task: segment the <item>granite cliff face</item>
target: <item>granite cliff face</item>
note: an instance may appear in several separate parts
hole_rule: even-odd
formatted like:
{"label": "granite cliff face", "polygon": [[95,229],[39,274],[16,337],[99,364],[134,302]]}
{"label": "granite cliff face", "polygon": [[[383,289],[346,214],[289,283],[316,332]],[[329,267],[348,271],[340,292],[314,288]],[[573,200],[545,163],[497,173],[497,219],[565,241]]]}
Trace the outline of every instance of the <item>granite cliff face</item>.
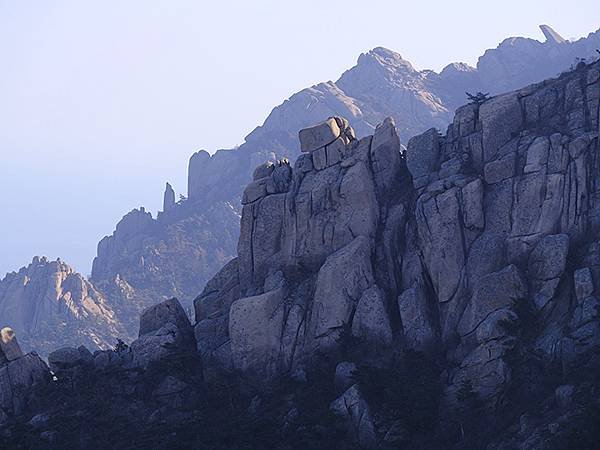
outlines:
{"label": "granite cliff face", "polygon": [[0,315],[3,323],[18,331],[21,342],[27,350],[34,350],[46,355],[58,345],[87,345],[94,348],[112,346],[116,336],[123,333],[114,312],[104,296],[99,292],[83,277],[62,261],[50,261],[45,258],[35,257],[30,265],[8,275],[0,281]]}
{"label": "granite cliff face", "polygon": [[374,134],[377,125],[390,116],[394,121],[400,142],[406,144],[411,137],[432,127],[443,129],[451,122],[454,110],[464,102],[466,91],[474,92],[480,90],[495,93],[512,89],[553,76],[569,67],[577,57],[595,56],[595,48],[600,47],[600,34],[596,32],[574,43],[563,40],[549,28],[542,28],[548,39],[544,42],[520,38],[509,38],[496,49],[489,50],[480,58],[476,68],[460,63],[449,64],[439,74],[432,71],[419,71],[395,52],[379,47],[361,55],[356,65],[334,82],[321,83],[296,93],[272,111],[263,124],[250,133],[242,145],[233,150],[219,150],[213,155],[200,151],[191,156],[189,163],[187,200],[175,203],[175,195],[169,184],[165,192],[164,212],[155,220],[145,210],[134,210],[122,219],[112,236],[100,241],[91,280],[111,301],[131,334],[139,313],[143,308],[172,296],[180,298],[185,308],[189,308],[192,300],[222,265],[236,255],[235,242],[238,234],[243,189],[251,179],[255,167],[267,161],[274,162],[286,157],[293,163],[301,152],[296,132],[332,116],[346,117],[358,137]]}
{"label": "granite cliff face", "polygon": [[[503,411],[512,389],[518,389],[527,356],[533,355],[538,366],[557,369],[566,380],[599,364],[600,324],[598,245],[600,226],[598,210],[600,62],[551,80],[459,108],[445,135],[433,129],[412,138],[404,150],[391,118],[382,122],[371,136],[356,140],[347,120],[336,117],[299,132],[302,154],[291,169],[286,161],[259,167],[244,193],[238,257],[223,268],[196,301],[196,340],[208,374],[211,368],[237,370],[263,383],[285,376],[302,380],[323,354],[341,364],[384,364],[398,352],[419,351],[443,361],[441,410],[455,408],[465,386],[494,412]],[[352,423],[355,413],[337,408],[346,395],[364,403],[355,384],[331,407],[349,420],[359,439],[372,440],[376,424]],[[353,361],[343,362],[347,337],[353,339]]]}
{"label": "granite cliff face", "polygon": [[[4,400],[0,429],[7,445],[49,443],[64,447],[170,446],[256,448],[461,448],[521,449],[595,448],[598,437],[595,425],[600,414],[600,388],[596,375],[600,365],[600,253],[599,178],[600,164],[600,62],[592,63],[547,81],[460,107],[444,135],[433,129],[412,137],[404,148],[393,118],[384,119],[369,137],[358,138],[348,120],[335,115],[298,133],[301,154],[292,165],[287,159],[257,165],[241,197],[242,219],[236,256],[211,279],[195,302],[195,324],[191,324],[178,300],[171,299],[143,310],[136,341],[92,354],[83,347],[58,349],[48,357],[56,381],[48,384],[45,365],[27,368],[24,388],[12,389],[27,400],[19,410]],[[15,344],[13,332],[2,330],[0,372],[24,358]]]}

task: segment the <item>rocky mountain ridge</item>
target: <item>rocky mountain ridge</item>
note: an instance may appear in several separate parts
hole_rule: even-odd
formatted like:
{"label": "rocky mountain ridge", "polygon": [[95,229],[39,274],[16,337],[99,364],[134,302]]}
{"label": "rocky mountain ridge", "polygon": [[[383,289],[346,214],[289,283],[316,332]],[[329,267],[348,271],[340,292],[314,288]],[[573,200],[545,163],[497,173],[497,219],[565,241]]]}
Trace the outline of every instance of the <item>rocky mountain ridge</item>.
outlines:
{"label": "rocky mountain ridge", "polygon": [[[465,91],[475,92],[481,90],[495,94],[550,77],[570,67],[577,57],[591,57],[600,45],[600,31],[572,43],[555,37],[559,35],[548,27],[543,27],[549,39],[542,43],[531,39],[511,38],[502,42],[497,49],[489,50],[480,58],[476,69],[460,62],[448,65],[438,74],[429,70],[419,71],[397,53],[380,46],[360,56],[356,65],[342,74],[338,81],[322,83],[300,91],[273,109],[263,124],[252,131],[237,149],[218,150],[213,156],[202,150],[192,155],[188,164],[188,199],[176,204],[156,223],[148,221],[145,227],[139,228],[132,239],[117,227],[112,238],[105,238],[99,247],[91,280],[111,297],[120,295],[114,281],[117,275],[136,291],[140,291],[140,304],[147,306],[175,294],[188,306],[222,264],[236,256],[235,245],[241,211],[242,193],[257,165],[286,158],[293,163],[301,152],[296,137],[297,131],[332,116],[346,117],[358,137],[373,134],[377,125],[388,116],[394,118],[401,143],[406,144],[411,137],[432,127],[443,129],[451,122],[453,111],[465,101]],[[186,258],[179,257],[183,247],[195,249],[186,253]],[[195,277],[191,280],[184,274],[192,269]],[[129,214],[142,217],[144,213],[137,210]],[[182,258],[189,263],[185,268],[180,265]],[[130,222],[128,215],[122,222]],[[106,244],[111,239],[110,251]]]}
{"label": "rocky mountain ridge", "polygon": [[[496,49],[486,51],[475,68],[459,63],[450,64],[439,73],[417,70],[397,53],[378,47],[360,56],[356,65],[334,82],[322,83],[299,92],[274,109],[262,125],[249,134],[242,146],[231,150],[219,150],[213,156],[201,150],[190,157],[187,199],[175,201],[175,193],[170,185],[166,186],[163,211],[155,218],[142,208],[131,211],[117,225],[112,235],[106,237],[99,243],[90,281],[108,302],[123,330],[122,338],[134,338],[137,318],[144,308],[174,296],[180,298],[186,310],[191,311],[192,301],[222,265],[236,256],[236,242],[242,210],[242,193],[256,166],[266,161],[274,162],[286,157],[293,163],[300,152],[296,131],[332,116],[345,116],[359,138],[374,133],[376,125],[389,116],[394,119],[400,141],[406,145],[410,137],[431,127],[442,129],[451,121],[452,113],[464,100],[464,92],[482,90],[494,93],[554,75],[570,66],[576,57],[591,56],[600,45],[599,31],[573,43],[563,40],[549,28],[542,28],[547,38],[546,42],[520,38],[508,38]],[[25,348],[31,348],[21,324],[11,324],[24,338]]]}
{"label": "rocky mountain ridge", "polygon": [[[358,139],[348,120],[335,116],[298,132],[302,155],[292,164],[286,160],[258,165],[243,193],[238,255],[218,272],[195,302],[195,324],[191,324],[179,302],[172,299],[146,309],[140,318],[139,337],[130,345],[92,354],[84,348],[63,348],[49,355],[56,382],[41,377],[35,385],[46,388],[37,394],[31,384],[21,394],[22,409],[3,402],[4,422],[2,434],[8,444],[16,442],[82,447],[92,442],[109,446],[136,445],[245,448],[460,448],[521,449],[594,448],[598,437],[594,424],[600,416],[600,388],[595,374],[600,367],[600,229],[597,180],[600,174],[600,62],[583,64],[559,77],[491,98],[482,98],[459,109],[444,135],[434,128],[414,137],[403,147],[392,117],[379,123],[373,135]],[[4,369],[22,358],[5,332],[0,382],[14,391],[12,378],[2,378]],[[99,408],[116,423],[95,420]]]}
{"label": "rocky mountain ridge", "polygon": [[[240,371],[246,377],[267,385],[282,376],[304,381],[324,357],[338,373],[348,373],[348,367],[388,367],[412,352],[428,355],[442,365],[438,410],[442,417],[458,412],[465,398],[478,399],[479,407],[509,423],[532,413],[520,396],[533,400],[542,390],[541,382],[557,382],[555,396],[576,390],[572,384],[583,371],[592,371],[600,362],[600,318],[598,244],[600,237],[598,176],[600,144],[600,61],[549,80],[459,108],[444,136],[434,128],[412,138],[404,150],[391,118],[379,124],[373,136],[356,140],[348,122],[338,116],[299,132],[302,154],[291,169],[286,162],[259,167],[244,193],[238,257],[221,270],[196,301],[196,338],[208,381],[219,371]],[[330,409],[344,420],[361,448],[379,447],[396,422],[380,415],[381,405],[370,403],[361,383],[351,378]],[[511,448],[515,441],[528,443],[524,448],[554,448],[564,424],[548,425],[546,429],[520,425],[520,430],[485,443],[495,448]],[[586,385],[595,401],[598,409],[597,390]],[[393,442],[407,445],[416,435]],[[577,412],[562,418],[568,423]]]}

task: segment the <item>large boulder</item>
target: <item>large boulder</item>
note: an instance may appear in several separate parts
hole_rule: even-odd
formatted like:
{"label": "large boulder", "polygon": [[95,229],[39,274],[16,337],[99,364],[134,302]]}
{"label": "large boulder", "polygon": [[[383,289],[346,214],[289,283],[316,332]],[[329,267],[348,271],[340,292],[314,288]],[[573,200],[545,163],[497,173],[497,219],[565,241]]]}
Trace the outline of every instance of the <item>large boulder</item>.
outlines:
{"label": "large boulder", "polygon": [[299,131],[299,136],[301,151],[306,152],[311,152],[321,147],[323,147],[331,143],[340,136],[341,131],[336,120],[332,117],[323,122],[308,128],[303,129]]}
{"label": "large boulder", "polygon": [[384,195],[394,188],[398,180],[398,175],[401,168],[401,150],[403,149],[398,136],[393,118],[389,117],[376,127],[376,129],[371,144],[370,155],[375,183],[380,196]]}
{"label": "large boulder", "polygon": [[42,359],[36,353],[29,353],[20,358],[16,359],[0,369],[0,408],[9,413],[19,414],[23,412],[33,394],[33,387],[40,383],[46,383],[49,379],[49,373],[48,368]]}
{"label": "large boulder", "polygon": [[130,346],[132,367],[146,367],[153,363],[157,363],[169,357],[194,351],[196,346],[192,327],[188,318],[178,300],[173,298],[146,309],[140,317],[140,336]]}
{"label": "large boulder", "polygon": [[23,356],[23,353],[19,345],[14,331],[8,327],[4,327],[0,332],[0,365],[2,365],[2,361],[9,362],[14,360]]}
{"label": "large boulder", "polygon": [[439,134],[436,128],[432,128],[424,133],[410,139],[408,143],[406,154],[406,163],[415,183],[415,187],[420,187],[427,183],[427,177],[435,168],[439,161]]}
{"label": "large boulder", "polygon": [[169,323],[174,325],[183,331],[189,329],[191,326],[189,319],[180,303],[176,298],[172,298],[156,305],[148,308],[141,314],[140,318],[139,337],[158,330],[162,327]]}

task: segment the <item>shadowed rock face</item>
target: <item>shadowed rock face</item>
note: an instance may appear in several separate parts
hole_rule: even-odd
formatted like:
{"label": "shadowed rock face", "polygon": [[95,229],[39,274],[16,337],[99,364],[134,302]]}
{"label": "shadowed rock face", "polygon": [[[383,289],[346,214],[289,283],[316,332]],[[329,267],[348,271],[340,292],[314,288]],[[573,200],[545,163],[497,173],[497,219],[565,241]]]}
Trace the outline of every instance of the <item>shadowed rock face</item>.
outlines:
{"label": "shadowed rock face", "polygon": [[546,359],[574,367],[590,355],[600,339],[600,326],[595,295],[599,267],[596,261],[600,227],[598,211],[599,143],[600,63],[591,64],[555,79],[459,108],[445,136],[433,129],[411,139],[406,150],[400,143],[392,118],[377,126],[374,135],[356,140],[348,122],[338,116],[299,132],[300,146],[305,150],[288,173],[287,162],[259,172],[265,184],[280,167],[286,167],[286,181],[279,190],[263,190],[260,195],[245,195],[237,260],[223,268],[196,300],[196,342],[207,366],[238,369],[261,380],[307,370],[319,354],[336,355],[346,332],[358,339],[367,350],[364,358],[383,359],[394,350],[412,349],[443,355],[448,366],[444,397],[451,406],[458,388],[468,381],[479,396],[494,405],[510,383],[512,368],[505,355],[519,346],[519,311],[532,310],[538,324],[536,336],[527,344]]}
{"label": "shadowed rock face", "polygon": [[0,317],[3,324],[9,325],[17,332],[24,347],[28,350],[34,349],[45,355],[60,345],[68,344],[77,345],[84,344],[95,348],[113,345],[115,337],[123,332],[118,323],[114,312],[103,295],[99,292],[83,277],[62,261],[49,261],[45,258],[35,257],[30,265],[20,270],[9,274],[0,282]]}
{"label": "shadowed rock face", "polygon": [[0,332],[0,427],[11,416],[21,414],[25,411],[34,395],[34,389],[48,382],[50,373],[46,365],[36,353],[23,354],[16,338],[14,331],[10,328],[3,328]]}

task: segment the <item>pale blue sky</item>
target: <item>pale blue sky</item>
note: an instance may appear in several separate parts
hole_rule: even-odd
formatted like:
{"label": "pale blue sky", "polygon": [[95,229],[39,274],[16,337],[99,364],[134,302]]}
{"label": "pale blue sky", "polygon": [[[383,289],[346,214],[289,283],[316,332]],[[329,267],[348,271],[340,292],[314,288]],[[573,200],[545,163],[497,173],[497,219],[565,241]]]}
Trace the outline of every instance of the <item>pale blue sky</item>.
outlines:
{"label": "pale blue sky", "polygon": [[566,38],[580,37],[600,27],[598,1],[437,1],[264,1],[102,1],[0,0],[0,276],[29,262],[33,255],[59,256],[87,275],[98,239],[111,232],[119,218],[131,208],[144,205],[154,212],[159,209],[165,180],[171,181],[177,192],[185,192],[186,165],[191,153],[201,148],[211,151],[232,147],[265,118],[270,109],[296,91],[317,82],[338,78],[342,71],[352,66],[360,53],[379,45],[392,48],[419,68],[441,69],[447,62],[464,61],[473,64],[486,48],[494,47],[505,37],[519,35],[544,40],[537,26],[547,22]]}

